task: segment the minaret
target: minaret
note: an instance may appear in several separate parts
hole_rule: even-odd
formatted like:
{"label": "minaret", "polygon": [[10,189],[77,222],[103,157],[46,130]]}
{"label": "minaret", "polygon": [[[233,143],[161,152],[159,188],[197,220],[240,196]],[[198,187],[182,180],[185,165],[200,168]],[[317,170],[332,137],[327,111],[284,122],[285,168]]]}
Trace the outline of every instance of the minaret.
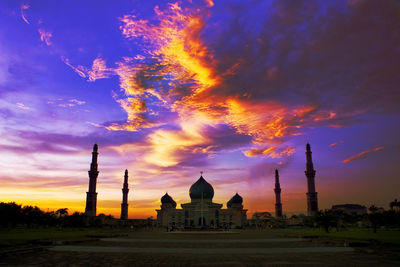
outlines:
{"label": "minaret", "polygon": [[123,197],[121,207],[121,215],[120,219],[123,220],[129,219],[128,218],[128,194],[129,190],[128,185],[128,170],[125,170],[124,180],[123,189],[122,187]]}
{"label": "minaret", "polygon": [[311,145],[307,143],[306,148],[306,169],[305,174],[307,178],[308,191],[306,195],[307,195],[307,210],[308,216],[312,216],[316,214],[318,211],[318,206],[317,193],[315,190],[315,175],[316,171],[314,169],[312,159],[312,154],[310,146]]}
{"label": "minaret", "polygon": [[88,216],[95,217],[96,215],[97,196],[96,187],[97,179],[99,172],[97,169],[98,165],[97,163],[98,151],[98,146],[96,143],[93,148],[92,156],[92,160],[91,164],[90,169],[88,172],[89,176],[89,189],[87,193],[86,205],[85,214]]}
{"label": "minaret", "polygon": [[279,179],[279,174],[277,168],[275,171],[275,188],[274,190],[276,199],[275,210],[275,215],[277,218],[282,217],[282,210],[281,195],[281,191]]}

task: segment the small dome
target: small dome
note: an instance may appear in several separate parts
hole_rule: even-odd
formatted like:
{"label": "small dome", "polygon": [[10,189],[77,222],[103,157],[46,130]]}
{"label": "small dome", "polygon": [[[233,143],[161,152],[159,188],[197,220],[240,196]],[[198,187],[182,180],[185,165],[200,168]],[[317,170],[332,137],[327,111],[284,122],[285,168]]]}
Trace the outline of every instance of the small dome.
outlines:
{"label": "small dome", "polygon": [[168,204],[168,203],[172,204],[172,205],[175,209],[177,204],[176,203],[171,196],[167,195],[169,194],[167,192],[161,199],[161,203],[164,204]]}
{"label": "small dome", "polygon": [[201,176],[190,188],[189,193],[190,197],[192,200],[197,199],[195,200],[204,199],[212,199],[214,195],[214,190],[212,186]]}
{"label": "small dome", "polygon": [[241,204],[243,203],[243,199],[237,192],[227,203],[227,207],[230,208],[232,207],[232,204]]}

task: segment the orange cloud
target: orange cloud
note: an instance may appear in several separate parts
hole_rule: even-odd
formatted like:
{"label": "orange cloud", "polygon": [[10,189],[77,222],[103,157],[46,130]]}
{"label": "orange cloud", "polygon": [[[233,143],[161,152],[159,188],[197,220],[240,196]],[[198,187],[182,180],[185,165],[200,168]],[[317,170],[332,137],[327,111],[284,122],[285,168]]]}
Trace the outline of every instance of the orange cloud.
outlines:
{"label": "orange cloud", "polygon": [[201,130],[205,125],[200,122],[189,120],[181,124],[181,130],[169,130],[159,129],[150,134],[148,140],[150,144],[150,151],[146,154],[144,158],[146,162],[160,166],[165,167],[177,165],[183,159],[181,154],[177,152],[186,151],[192,151],[200,146],[212,142],[208,138],[201,133]]}
{"label": "orange cloud", "polygon": [[46,32],[44,29],[40,28],[39,27],[38,31],[40,35],[40,40],[46,44],[48,46],[50,46],[52,44],[50,38],[51,40],[52,34],[51,32]]}
{"label": "orange cloud", "polygon": [[328,120],[335,118],[337,114],[335,112],[331,111],[327,112],[325,112],[321,113],[314,117],[314,119],[315,121]]}
{"label": "orange cloud", "polygon": [[366,150],[362,152],[348,158],[344,160],[343,159],[343,163],[348,163],[352,161],[362,159],[366,157],[366,155],[382,150],[384,147],[382,146],[380,147],[378,147],[371,150]]}
{"label": "orange cloud", "polygon": [[193,14],[186,10],[182,10],[178,3],[170,4],[168,9],[164,11],[159,10],[156,6],[155,11],[160,23],[157,25],[150,25],[147,20],[139,20],[133,15],[125,15],[121,20],[124,24],[121,28],[122,34],[128,38],[141,38],[149,43],[154,48],[151,50],[146,50],[149,54],[160,59],[163,66],[169,65],[169,74],[173,75],[176,79],[192,79],[196,81],[198,85],[195,91],[200,92],[208,88],[217,84],[219,79],[216,77],[212,68],[213,58],[200,38],[200,33],[205,24],[200,14]]}
{"label": "orange cloud", "polygon": [[342,140],[340,140],[340,141],[332,143],[331,145],[330,143],[330,147],[333,147],[343,143],[345,142]]}
{"label": "orange cloud", "polygon": [[272,158],[280,158],[289,156],[293,154],[295,150],[295,148],[291,147],[280,148],[272,146],[271,147],[265,148],[257,148],[249,150],[244,153],[246,156],[251,157],[262,155],[264,155],[268,156]]}
{"label": "orange cloud", "polygon": [[214,5],[214,4],[213,0],[205,0],[208,6],[209,7],[213,7]]}

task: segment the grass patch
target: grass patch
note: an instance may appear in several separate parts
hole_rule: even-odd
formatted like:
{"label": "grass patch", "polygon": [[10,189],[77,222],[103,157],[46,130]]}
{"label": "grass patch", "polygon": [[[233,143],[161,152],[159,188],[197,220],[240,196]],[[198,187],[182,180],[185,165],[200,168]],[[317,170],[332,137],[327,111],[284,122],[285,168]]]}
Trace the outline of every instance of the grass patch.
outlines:
{"label": "grass patch", "polygon": [[323,229],[285,229],[282,231],[287,231],[287,234],[292,235],[300,236],[319,237],[324,237],[349,241],[373,241],[381,243],[400,245],[400,231],[391,229],[389,230],[384,230],[380,229],[377,233],[373,233],[372,229],[358,228],[353,228],[349,229],[342,229],[339,231],[334,230],[336,229],[331,229],[330,233],[326,233]]}
{"label": "grass patch", "polygon": [[44,241],[67,241],[87,239],[91,237],[107,237],[117,233],[121,233],[121,230],[97,229],[96,228],[92,229],[66,228],[68,229],[46,228],[48,229],[41,228],[36,229],[0,229],[0,246],[13,246],[17,245],[30,244],[35,242]]}

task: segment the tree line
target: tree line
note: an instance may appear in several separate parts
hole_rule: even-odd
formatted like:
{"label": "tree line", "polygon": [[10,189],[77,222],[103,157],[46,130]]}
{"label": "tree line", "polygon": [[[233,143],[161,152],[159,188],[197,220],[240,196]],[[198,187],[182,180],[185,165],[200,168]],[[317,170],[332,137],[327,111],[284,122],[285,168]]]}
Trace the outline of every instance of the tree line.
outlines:
{"label": "tree line", "polygon": [[105,215],[96,217],[95,219],[89,220],[85,214],[80,212],[69,213],[67,208],[62,208],[55,211],[50,211],[46,212],[35,206],[23,206],[12,202],[8,203],[0,202],[0,227],[14,227],[19,226],[31,228],[40,226],[51,227],[72,227],[95,226],[99,226],[104,222],[104,218],[112,219],[112,215],[105,216]]}
{"label": "tree line", "polygon": [[400,228],[400,214],[399,210],[395,208],[391,205],[389,210],[384,210],[373,205],[368,208],[368,213],[363,215],[351,214],[346,213],[340,210],[322,210],[317,213],[314,217],[308,218],[309,222],[305,222],[309,225],[312,224],[322,227],[328,234],[330,228],[334,228],[338,231],[342,228],[346,228],[346,226],[357,226],[357,224],[366,225],[372,228],[375,234],[380,227],[389,228]]}

